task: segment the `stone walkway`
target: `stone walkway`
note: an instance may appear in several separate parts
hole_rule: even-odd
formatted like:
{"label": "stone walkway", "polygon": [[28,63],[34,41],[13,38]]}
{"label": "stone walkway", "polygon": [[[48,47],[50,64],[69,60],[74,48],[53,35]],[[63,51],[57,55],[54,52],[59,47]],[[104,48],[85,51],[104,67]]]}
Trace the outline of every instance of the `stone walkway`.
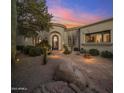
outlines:
{"label": "stone walkway", "polygon": [[95,87],[99,88],[101,92],[102,93],[112,93],[113,87],[112,89],[113,83],[113,65],[112,60],[106,59],[99,57],[93,57],[90,59],[86,59],[81,55],[77,55],[73,53],[74,54],[67,55],[67,56],[61,53],[61,52],[56,51],[52,53],[54,54],[48,57],[48,61],[47,65],[41,65],[42,63],[42,58],[41,56],[35,57],[25,57],[20,59],[20,62],[16,63],[15,68],[16,69],[12,69],[12,86],[13,90],[17,90],[18,87],[19,92],[17,91],[12,91],[12,93],[29,93],[33,89],[41,84],[41,83],[45,83],[53,81],[53,77],[57,66],[62,62],[74,62],[82,69],[88,72],[88,77],[89,77],[91,82],[96,85]]}

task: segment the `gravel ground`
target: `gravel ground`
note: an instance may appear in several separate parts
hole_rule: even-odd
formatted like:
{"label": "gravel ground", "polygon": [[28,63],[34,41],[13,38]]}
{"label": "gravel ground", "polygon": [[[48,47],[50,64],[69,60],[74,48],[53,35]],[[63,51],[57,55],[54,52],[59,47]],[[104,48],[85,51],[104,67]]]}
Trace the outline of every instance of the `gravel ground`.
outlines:
{"label": "gravel ground", "polygon": [[55,72],[56,67],[62,62],[74,62],[78,64],[80,68],[86,70],[88,73],[88,77],[89,77],[91,82],[96,85],[95,87],[99,88],[101,92],[102,93],[112,93],[113,87],[113,64],[111,59],[106,59],[99,57],[93,57],[90,59],[86,59],[81,56],[83,55],[77,55],[73,54],[66,56],[60,52],[54,52],[53,55],[49,56],[48,58],[48,62],[46,65],[42,65],[42,56],[35,57],[31,57],[20,55],[20,62],[16,63],[15,67],[16,68],[12,69],[12,93],[29,93],[33,89],[42,83],[45,83],[53,81],[53,77]]}
{"label": "gravel ground", "polygon": [[[53,56],[49,57],[48,62],[46,65],[42,65],[42,57],[40,56],[37,57],[25,57],[20,59],[20,62],[16,63],[15,67],[16,68],[12,69],[12,91],[13,89],[12,93],[29,93],[32,89],[36,87],[41,83],[49,82],[53,80],[53,76],[56,68],[59,63],[60,65],[60,62],[64,62],[63,61],[62,59],[56,59],[50,58]],[[59,60],[59,62],[57,61]],[[20,91],[17,91],[18,90]]]}

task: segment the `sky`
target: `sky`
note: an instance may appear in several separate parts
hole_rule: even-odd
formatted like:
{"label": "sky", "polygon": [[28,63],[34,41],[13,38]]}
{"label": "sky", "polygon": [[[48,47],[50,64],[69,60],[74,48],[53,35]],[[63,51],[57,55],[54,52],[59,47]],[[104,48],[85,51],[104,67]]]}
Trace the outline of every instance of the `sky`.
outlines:
{"label": "sky", "polygon": [[48,11],[49,13],[53,15],[52,22],[55,23],[63,24],[64,25],[68,28],[74,27],[81,26],[97,22],[98,21],[104,20],[110,18],[112,18],[113,14],[113,0],[45,0],[47,1]]}

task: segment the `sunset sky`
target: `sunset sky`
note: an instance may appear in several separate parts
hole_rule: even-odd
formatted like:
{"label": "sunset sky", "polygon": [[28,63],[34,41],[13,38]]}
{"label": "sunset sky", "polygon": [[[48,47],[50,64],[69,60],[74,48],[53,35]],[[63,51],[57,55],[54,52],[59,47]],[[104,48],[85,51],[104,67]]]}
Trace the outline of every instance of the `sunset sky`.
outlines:
{"label": "sunset sky", "polygon": [[82,26],[88,24],[89,24],[102,20],[110,18],[113,16],[113,0],[46,0],[47,2],[48,9],[49,13],[51,13],[53,15],[52,22],[57,23],[63,24],[67,26],[68,28],[78,26]]}

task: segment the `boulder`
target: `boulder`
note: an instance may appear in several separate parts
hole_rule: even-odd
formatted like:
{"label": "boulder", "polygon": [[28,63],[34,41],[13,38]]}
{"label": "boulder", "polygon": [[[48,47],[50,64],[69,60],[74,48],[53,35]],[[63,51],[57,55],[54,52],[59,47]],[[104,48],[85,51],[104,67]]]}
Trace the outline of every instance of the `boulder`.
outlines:
{"label": "boulder", "polygon": [[78,88],[79,87],[80,90],[84,90],[88,85],[87,74],[86,72],[81,70],[75,63],[69,62],[64,62],[60,64],[57,68],[55,74],[55,80],[59,80],[66,81],[66,82],[75,84]]}
{"label": "boulder", "polygon": [[77,93],[82,93],[82,92],[77,86],[72,83],[70,83],[69,86],[71,88]]}
{"label": "boulder", "polygon": [[[60,81],[54,81],[56,82],[51,82],[44,84],[40,85],[42,86],[38,88],[40,89],[33,90],[35,91],[32,93],[75,93],[68,85],[66,82]],[[39,92],[39,90],[40,90],[40,91]]]}

